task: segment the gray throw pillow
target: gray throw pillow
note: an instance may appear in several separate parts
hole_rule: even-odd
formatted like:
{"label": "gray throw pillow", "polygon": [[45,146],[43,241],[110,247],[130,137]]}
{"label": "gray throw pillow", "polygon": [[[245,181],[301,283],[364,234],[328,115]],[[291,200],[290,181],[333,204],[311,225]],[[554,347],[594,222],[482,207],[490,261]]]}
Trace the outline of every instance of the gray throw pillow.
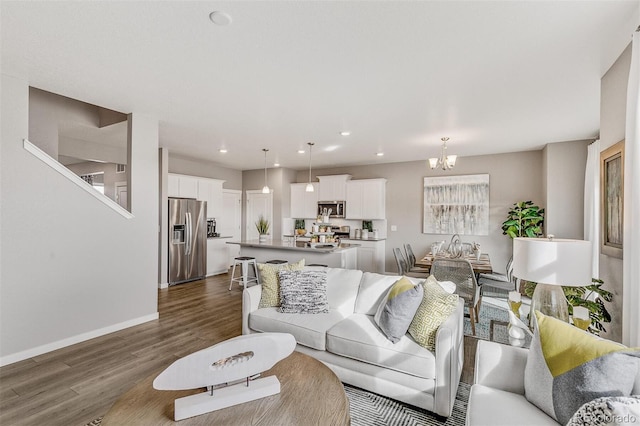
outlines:
{"label": "gray throw pillow", "polygon": [[327,272],[314,270],[298,271],[279,270],[280,286],[280,306],[279,311],[283,313],[300,313],[305,314],[328,313],[327,284]]}
{"label": "gray throw pillow", "polygon": [[392,343],[397,343],[406,333],[423,298],[423,289],[422,285],[414,285],[407,277],[403,277],[399,280],[395,282],[387,292],[384,298],[380,304],[374,317],[374,321]]}

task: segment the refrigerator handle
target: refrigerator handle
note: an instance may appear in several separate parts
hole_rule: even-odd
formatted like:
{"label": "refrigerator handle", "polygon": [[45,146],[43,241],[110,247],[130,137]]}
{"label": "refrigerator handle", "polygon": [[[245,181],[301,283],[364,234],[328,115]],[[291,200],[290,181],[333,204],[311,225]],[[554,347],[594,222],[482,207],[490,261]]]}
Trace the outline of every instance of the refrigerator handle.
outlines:
{"label": "refrigerator handle", "polygon": [[191,216],[190,212],[186,212],[186,226],[185,251],[185,255],[190,255],[191,253],[192,235],[192,229]]}

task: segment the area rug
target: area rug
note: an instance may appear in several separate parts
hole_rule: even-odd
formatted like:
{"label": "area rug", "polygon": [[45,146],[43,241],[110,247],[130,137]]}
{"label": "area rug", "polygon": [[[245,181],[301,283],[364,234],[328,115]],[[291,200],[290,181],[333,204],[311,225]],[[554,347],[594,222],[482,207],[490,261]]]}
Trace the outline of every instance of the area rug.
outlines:
{"label": "area rug", "polygon": [[[470,385],[460,382],[451,416],[447,418],[442,417],[421,409],[348,385],[343,385],[350,403],[351,425],[356,426],[413,426],[424,425],[429,426],[433,425],[462,426],[465,422]],[[101,426],[102,416],[85,425],[87,426]]]}
{"label": "area rug", "polygon": [[471,336],[481,339],[490,340],[501,343],[508,344],[508,338],[507,323],[509,319],[508,312],[506,309],[487,303],[484,298],[479,313],[479,319],[475,326],[475,337],[472,333],[470,319],[466,315],[464,321],[464,335]]}
{"label": "area rug", "polygon": [[451,416],[447,418],[438,416],[433,413],[351,386],[345,385],[345,390],[350,402],[351,424],[355,426],[388,426],[433,425],[460,426],[464,425],[465,421],[470,385],[460,382]]}

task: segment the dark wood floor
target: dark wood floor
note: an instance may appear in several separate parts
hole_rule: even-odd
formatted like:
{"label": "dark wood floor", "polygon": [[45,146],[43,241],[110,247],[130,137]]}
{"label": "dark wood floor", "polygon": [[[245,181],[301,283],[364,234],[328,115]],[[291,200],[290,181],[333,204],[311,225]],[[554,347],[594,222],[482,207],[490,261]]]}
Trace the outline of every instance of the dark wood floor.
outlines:
{"label": "dark wood floor", "polygon": [[[105,414],[118,397],[139,381],[153,373],[158,372],[180,357],[241,334],[241,289],[236,286],[228,292],[228,275],[224,274],[202,280],[159,290],[159,319],[0,368],[0,425],[83,425]],[[473,376],[473,364],[477,340],[465,336],[465,364],[462,377],[462,382],[471,383]]]}

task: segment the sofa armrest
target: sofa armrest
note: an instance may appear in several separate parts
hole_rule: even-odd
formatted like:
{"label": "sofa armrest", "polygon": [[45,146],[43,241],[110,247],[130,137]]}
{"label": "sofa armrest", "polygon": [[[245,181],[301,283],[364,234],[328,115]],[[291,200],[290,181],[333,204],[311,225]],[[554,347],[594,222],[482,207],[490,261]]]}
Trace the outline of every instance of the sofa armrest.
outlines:
{"label": "sofa armrest", "polygon": [[524,395],[524,374],[528,353],[528,349],[501,344],[482,340],[479,340],[477,345],[474,375],[474,383],[497,389],[519,394]]}
{"label": "sofa armrest", "polygon": [[242,335],[250,334],[249,323],[249,314],[254,311],[258,309],[259,304],[261,297],[262,289],[262,285],[255,285],[250,287],[246,287],[243,291],[242,298]]}
{"label": "sofa armrest", "polygon": [[436,374],[434,411],[437,414],[447,417],[451,415],[452,410],[462,370],[464,359],[463,327],[464,321],[464,301],[460,298],[456,309],[440,326],[436,334],[435,351]]}

